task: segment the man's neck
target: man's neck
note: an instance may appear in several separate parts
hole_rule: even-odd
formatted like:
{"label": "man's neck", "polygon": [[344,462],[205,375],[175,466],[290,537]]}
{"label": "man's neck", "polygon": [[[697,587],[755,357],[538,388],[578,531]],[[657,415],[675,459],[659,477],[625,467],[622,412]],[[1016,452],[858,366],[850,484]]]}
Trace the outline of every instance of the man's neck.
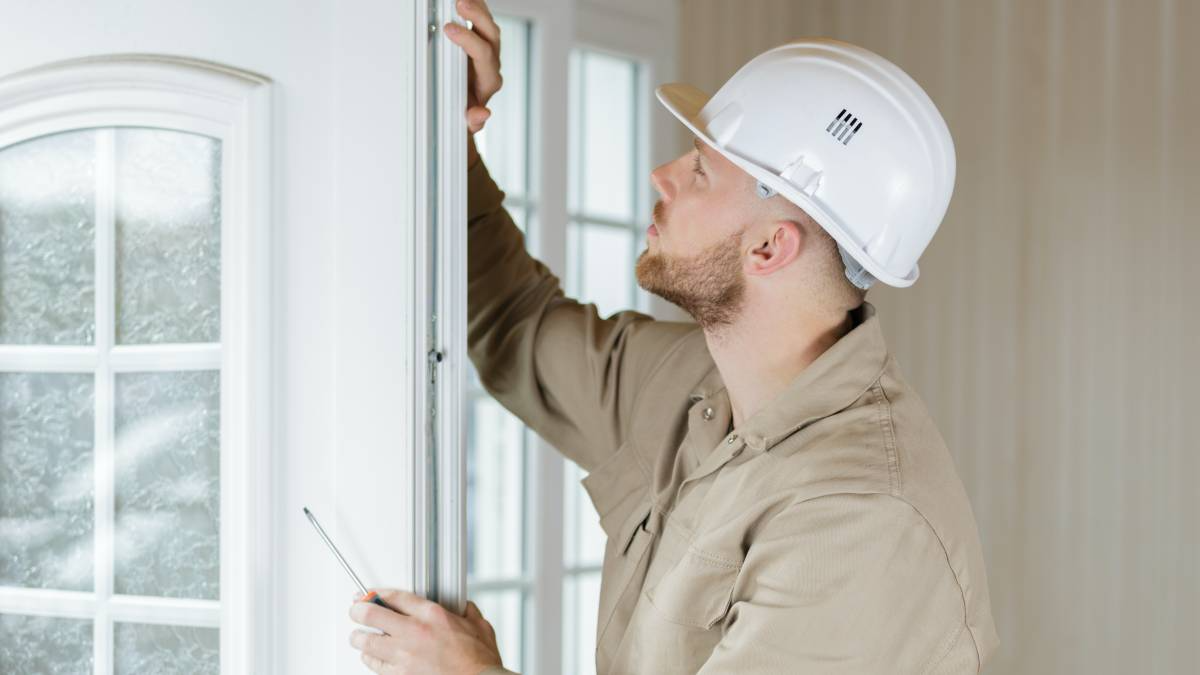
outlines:
{"label": "man's neck", "polygon": [[810,364],[852,328],[853,321],[848,311],[839,318],[799,313],[784,317],[772,312],[747,308],[737,320],[712,332],[704,330],[709,350],[726,386],[732,409],[733,423],[736,428],[770,403]]}

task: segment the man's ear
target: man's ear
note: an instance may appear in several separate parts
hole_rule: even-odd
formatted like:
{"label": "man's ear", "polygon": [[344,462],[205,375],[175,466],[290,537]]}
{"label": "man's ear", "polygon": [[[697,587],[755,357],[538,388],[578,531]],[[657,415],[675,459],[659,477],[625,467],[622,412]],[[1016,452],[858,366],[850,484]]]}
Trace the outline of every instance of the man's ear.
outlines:
{"label": "man's ear", "polygon": [[803,229],[796,221],[786,220],[771,221],[768,227],[760,231],[764,233],[753,244],[745,263],[745,274],[764,276],[772,274],[789,264],[800,255],[805,243],[805,234]]}

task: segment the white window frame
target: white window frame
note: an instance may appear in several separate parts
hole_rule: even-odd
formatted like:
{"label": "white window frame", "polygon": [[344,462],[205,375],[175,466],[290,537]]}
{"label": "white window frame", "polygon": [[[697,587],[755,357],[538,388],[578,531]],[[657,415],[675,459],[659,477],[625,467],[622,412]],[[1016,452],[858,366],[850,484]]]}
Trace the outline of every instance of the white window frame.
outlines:
{"label": "white window frame", "polygon": [[[0,587],[0,612],[93,619],[94,673],[112,673],[113,622],[122,621],[220,627],[221,672],[270,672],[271,585],[260,574],[272,564],[270,353],[271,336],[269,291],[271,84],[256,74],[185,58],[125,55],[74,60],[22,72],[0,80],[0,147],[53,133],[97,127],[140,126],[202,134],[222,141],[221,280],[221,332],[219,345],[113,346],[114,317],[112,203],[96,195],[95,304],[96,338],[93,346],[0,346],[0,371],[95,373],[95,457],[94,590],[86,592]],[[112,410],[113,373],[125,371],[211,369],[220,369],[220,596],[219,601],[131,597],[112,600],[113,467],[114,444]]]}

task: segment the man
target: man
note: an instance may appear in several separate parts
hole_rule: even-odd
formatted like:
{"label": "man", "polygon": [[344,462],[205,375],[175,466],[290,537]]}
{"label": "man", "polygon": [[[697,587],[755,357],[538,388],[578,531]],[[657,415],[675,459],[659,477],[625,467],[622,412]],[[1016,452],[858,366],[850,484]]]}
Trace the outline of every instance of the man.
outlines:
{"label": "man", "polygon": [[[874,307],[863,298],[874,279],[905,287],[917,277],[916,260],[943,216],[953,184],[954,152],[945,124],[922,90],[898,68],[866,50],[833,41],[805,40],[771,50],[746,65],[712,97],[684,84],[660,87],[659,99],[697,135],[694,149],[650,175],[660,197],[636,271],[639,285],[687,309],[697,323],[660,322],[630,310],[602,319],[593,307],[564,297],[557,279],[525,252],[521,234],[501,205],[503,196],[469,141],[469,341],[471,356],[488,391],[588,474],[584,481],[608,537],[600,595],[596,657],[597,673],[977,673],[998,646],[976,524],[943,439],[886,348]],[[405,617],[359,602],[351,615],[392,635],[352,638],[376,672],[503,673],[491,628],[472,603],[464,619],[410,594],[390,594]],[[474,25],[447,34],[471,56],[470,134],[483,127],[488,99],[500,88],[499,31],[482,1],[459,9]]]}

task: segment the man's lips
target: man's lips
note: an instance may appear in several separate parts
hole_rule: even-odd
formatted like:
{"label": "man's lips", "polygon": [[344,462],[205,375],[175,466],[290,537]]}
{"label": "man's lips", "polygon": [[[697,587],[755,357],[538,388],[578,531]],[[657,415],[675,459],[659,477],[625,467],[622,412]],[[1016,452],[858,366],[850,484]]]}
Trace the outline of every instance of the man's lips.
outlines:
{"label": "man's lips", "polygon": [[651,223],[647,229],[647,236],[658,236],[658,229],[655,223]]}

